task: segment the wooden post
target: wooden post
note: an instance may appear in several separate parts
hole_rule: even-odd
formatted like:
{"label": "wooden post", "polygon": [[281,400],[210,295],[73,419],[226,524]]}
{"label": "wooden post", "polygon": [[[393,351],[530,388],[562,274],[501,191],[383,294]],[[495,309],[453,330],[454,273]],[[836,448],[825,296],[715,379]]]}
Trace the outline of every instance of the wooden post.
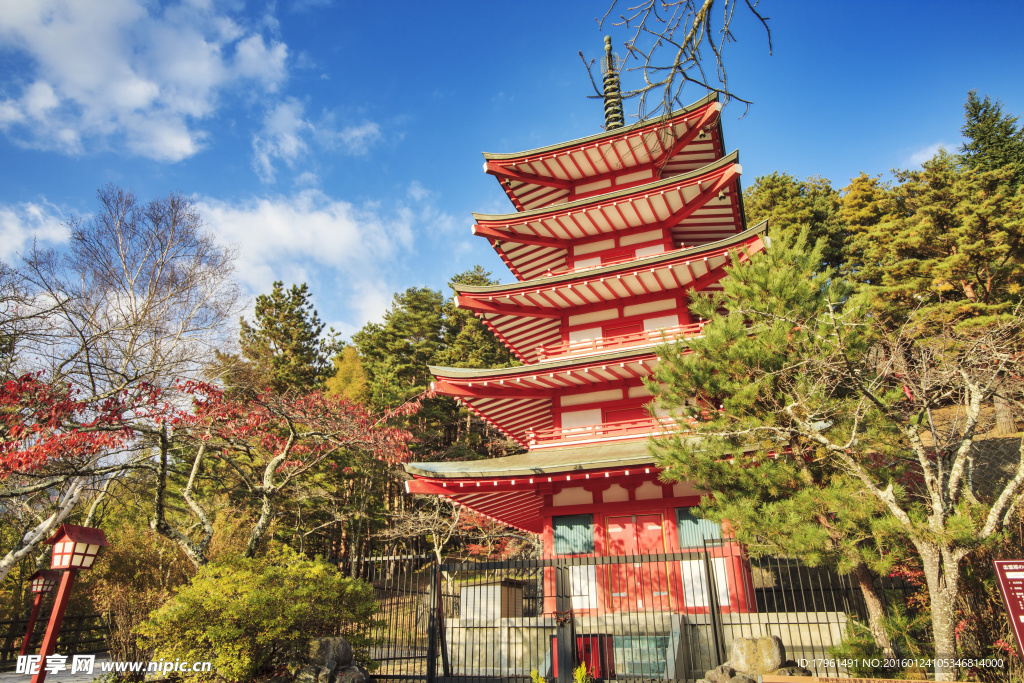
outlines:
{"label": "wooden post", "polygon": [[708,611],[717,661],[715,667],[727,661],[727,656],[724,631],[724,624],[722,614],[722,607],[719,600],[717,578],[706,539],[704,545],[704,565],[709,595],[708,604]]}
{"label": "wooden post", "polygon": [[44,593],[35,593],[34,598],[33,607],[29,618],[24,640],[20,652],[20,656],[24,656],[27,652],[33,633],[34,628],[40,609]]}
{"label": "wooden post", "polygon": [[572,611],[572,597],[569,572],[569,566],[561,565],[555,567],[556,612],[556,643],[557,679],[558,683],[570,683],[573,679],[573,670],[575,666],[575,649],[574,627]]}
{"label": "wooden post", "polygon": [[53,653],[59,633],[63,618],[69,599],[72,587],[78,572],[77,568],[70,568],[63,573],[55,602],[50,617],[46,632],[40,650],[39,671],[31,678],[31,683],[43,683],[46,673],[46,657]]}
{"label": "wooden post", "polygon": [[436,562],[431,565],[430,576],[430,590],[429,595],[427,664],[426,679],[427,683],[434,683],[436,676],[437,642],[437,616],[440,597],[440,571]]}

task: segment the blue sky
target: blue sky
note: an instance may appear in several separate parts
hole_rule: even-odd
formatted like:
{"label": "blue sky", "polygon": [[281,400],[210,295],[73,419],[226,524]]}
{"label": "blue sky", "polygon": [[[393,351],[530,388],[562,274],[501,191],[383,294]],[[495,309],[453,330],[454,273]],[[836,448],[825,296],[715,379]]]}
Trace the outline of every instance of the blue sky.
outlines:
{"label": "blue sky", "polygon": [[[627,33],[617,26],[596,27],[604,2],[345,2],[338,0],[255,2],[207,0],[14,0],[0,4],[0,258],[11,262],[35,240],[60,248],[66,239],[62,221],[95,211],[95,190],[108,182],[129,187],[146,200],[175,190],[195,197],[209,228],[222,242],[239,247],[238,277],[250,296],[268,290],[274,280],[309,283],[322,318],[347,335],[381,316],[395,292],[415,285],[442,288],[451,276],[480,263],[507,282],[512,279],[484,240],[470,236],[471,211],[498,213],[513,210],[495,180],[483,173],[481,152],[514,152],[599,132],[603,117],[577,52],[598,57],[605,32],[620,46]],[[730,104],[723,113],[727,147],[740,150],[745,185],[773,170],[828,177],[839,188],[859,172],[880,173],[921,163],[941,145],[958,146],[963,103],[970,88],[1003,100],[1007,112],[1024,113],[1024,15],[1018,2],[789,2],[761,0],[773,31],[774,54],[769,56],[764,33],[740,11],[727,57],[732,89],[755,103],[744,117],[742,104]],[[705,94],[693,88],[689,102]]]}

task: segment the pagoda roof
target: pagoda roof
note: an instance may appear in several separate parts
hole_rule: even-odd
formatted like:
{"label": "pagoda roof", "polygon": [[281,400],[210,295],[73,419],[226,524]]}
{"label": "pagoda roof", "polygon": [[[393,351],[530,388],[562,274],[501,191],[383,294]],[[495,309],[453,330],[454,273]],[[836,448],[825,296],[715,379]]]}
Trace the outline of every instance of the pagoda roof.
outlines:
{"label": "pagoda roof", "polygon": [[585,481],[598,474],[609,477],[647,474],[656,469],[647,440],[611,445],[590,445],[531,452],[501,458],[463,462],[407,463],[404,468],[416,479],[406,482],[407,493],[439,495],[493,519],[522,530],[534,533],[542,533],[541,509],[544,504],[543,486],[555,482]]}
{"label": "pagoda roof", "polygon": [[[724,268],[731,263],[731,253],[739,249],[741,261],[764,248],[762,237],[767,228],[767,220],[752,228],[713,243],[689,249],[679,249],[630,261],[516,283],[484,286],[455,284],[457,306],[473,311],[520,360],[531,365],[538,360],[539,348],[560,344],[562,340],[561,328],[563,316],[585,312],[586,307],[621,301],[631,304],[662,299],[670,292],[699,291],[717,282],[725,276]],[[660,335],[654,335],[646,345],[650,346],[660,342]]]}
{"label": "pagoda roof", "polygon": [[[652,348],[628,348],[581,357],[562,358],[526,366],[496,369],[478,369],[435,367],[428,368],[438,380],[431,384],[431,391],[460,399],[466,407],[520,445],[530,446],[532,434],[549,432],[554,426],[554,401],[562,394],[591,390],[595,392],[619,390],[627,386],[642,386],[642,378],[650,377],[660,360]],[[621,438],[638,438],[634,432],[622,432]]]}
{"label": "pagoda roof", "polygon": [[485,153],[485,171],[496,176],[517,210],[527,210],[564,202],[583,186],[626,175],[654,172],[661,177],[698,168],[719,158],[724,153],[724,142],[719,117],[722,106],[715,92],[697,102],[661,117],[570,141],[517,153],[505,154]]}
{"label": "pagoda roof", "polygon": [[571,247],[592,244],[596,256],[610,237],[627,238],[636,243],[663,239],[663,230],[670,229],[675,246],[690,246],[713,240],[723,233],[741,230],[743,222],[738,178],[742,171],[737,151],[695,170],[656,181],[574,201],[516,213],[495,215],[474,213],[473,233],[486,237],[518,280],[528,280],[567,268]]}

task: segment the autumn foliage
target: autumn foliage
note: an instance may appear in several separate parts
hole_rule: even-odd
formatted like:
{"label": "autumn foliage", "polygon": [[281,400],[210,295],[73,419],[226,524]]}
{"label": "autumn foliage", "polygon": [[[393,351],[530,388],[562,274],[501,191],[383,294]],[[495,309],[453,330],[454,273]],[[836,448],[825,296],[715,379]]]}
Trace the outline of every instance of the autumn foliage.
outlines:
{"label": "autumn foliage", "polygon": [[87,459],[98,456],[107,450],[119,447],[133,435],[124,415],[136,403],[121,394],[95,403],[79,399],[68,388],[49,384],[38,373],[24,375],[4,382],[0,394],[0,480],[15,473],[35,470],[54,460]]}

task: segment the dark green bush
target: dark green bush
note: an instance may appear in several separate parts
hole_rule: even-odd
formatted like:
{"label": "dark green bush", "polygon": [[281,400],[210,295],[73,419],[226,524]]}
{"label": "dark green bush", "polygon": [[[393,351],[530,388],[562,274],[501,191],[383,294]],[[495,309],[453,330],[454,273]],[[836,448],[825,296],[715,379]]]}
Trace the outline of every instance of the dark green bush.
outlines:
{"label": "dark green bush", "polygon": [[363,634],[378,623],[371,585],[341,575],[334,566],[318,560],[309,560],[286,548],[255,559],[236,558],[206,566],[168,602],[136,630],[142,642],[154,648],[154,659],[212,662],[212,673],[188,675],[193,680],[250,681],[267,672],[280,670],[301,656],[311,638],[327,635],[343,635],[352,645],[357,658],[367,665],[366,648],[370,643]]}

